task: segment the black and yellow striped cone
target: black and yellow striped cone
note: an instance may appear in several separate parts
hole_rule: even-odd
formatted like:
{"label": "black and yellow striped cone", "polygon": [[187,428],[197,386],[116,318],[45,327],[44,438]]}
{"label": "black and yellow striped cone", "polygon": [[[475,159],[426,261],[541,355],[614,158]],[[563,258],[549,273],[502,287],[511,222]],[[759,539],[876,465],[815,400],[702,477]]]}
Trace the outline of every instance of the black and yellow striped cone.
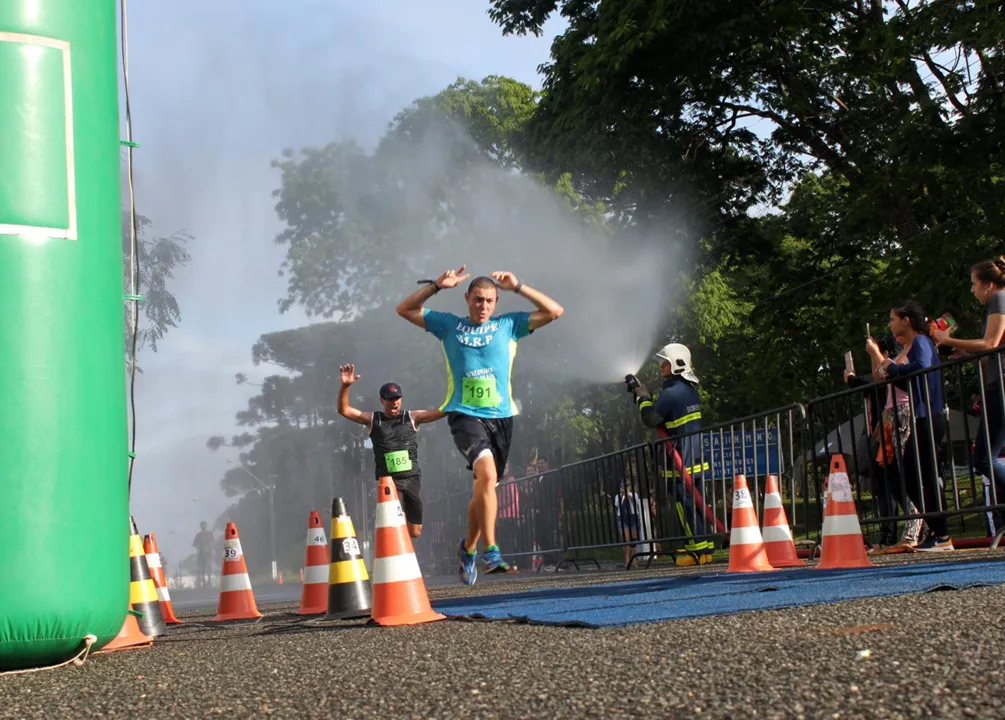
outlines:
{"label": "black and yellow striped cone", "polygon": [[149,571],[142,539],[138,531],[134,518],[130,515],[130,540],[129,544],[130,562],[130,602],[133,609],[142,614],[137,620],[140,630],[147,636],[154,637],[166,634],[166,628],[160,608],[156,587]]}
{"label": "black and yellow striped cone", "polygon": [[331,532],[328,607],[325,619],[345,619],[366,617],[370,615],[372,599],[371,583],[360,550],[351,519],[347,513],[344,501],[337,497],[332,504],[332,528]]}

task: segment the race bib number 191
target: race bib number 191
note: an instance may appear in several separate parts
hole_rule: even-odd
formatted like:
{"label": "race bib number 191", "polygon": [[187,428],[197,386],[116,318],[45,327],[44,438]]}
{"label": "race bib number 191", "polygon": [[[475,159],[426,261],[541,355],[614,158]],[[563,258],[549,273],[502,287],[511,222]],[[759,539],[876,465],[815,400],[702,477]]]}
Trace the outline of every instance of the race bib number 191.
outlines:
{"label": "race bib number 191", "polygon": [[497,390],[495,378],[472,378],[464,377],[462,381],[462,404],[473,407],[497,407],[501,401]]}

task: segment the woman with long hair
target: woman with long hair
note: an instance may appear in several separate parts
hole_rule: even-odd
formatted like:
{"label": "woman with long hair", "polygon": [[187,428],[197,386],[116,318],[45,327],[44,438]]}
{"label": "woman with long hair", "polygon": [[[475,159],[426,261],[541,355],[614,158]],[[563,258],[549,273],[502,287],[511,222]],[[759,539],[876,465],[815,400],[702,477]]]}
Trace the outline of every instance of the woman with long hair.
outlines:
{"label": "woman with long hair", "polygon": [[[994,482],[998,503],[1005,503],[1005,462],[998,458],[1005,445],[1005,406],[1003,406],[1000,355],[981,358],[985,399],[983,412],[976,435],[972,463],[975,471]],[[1005,258],[1000,257],[979,262],[971,268],[972,293],[979,302],[987,306],[981,339],[969,339],[952,337],[947,330],[935,333],[939,343],[953,348],[962,353],[977,353],[1000,347],[1005,339]],[[997,511],[994,516],[992,535],[1002,529],[1002,513]],[[988,362],[993,357],[999,357],[999,363]]]}
{"label": "woman with long hair", "polygon": [[[899,505],[907,516],[918,514],[918,510],[913,501],[907,498],[905,507],[900,489],[907,447],[911,436],[911,410],[907,381],[889,383],[879,391],[886,397],[884,403],[874,405],[882,408],[873,436],[879,445],[871,468],[874,478],[874,492],[879,500],[880,512],[886,515],[894,515]],[[906,520],[899,542],[893,539],[886,543],[881,542],[875,553],[899,552],[913,549],[928,536],[929,528],[922,519]],[[905,337],[894,335],[897,346],[885,355],[896,364],[903,365],[910,361],[908,356],[912,343],[905,343]],[[872,380],[881,380],[888,376],[874,356],[872,362]]]}
{"label": "woman with long hair", "polygon": [[[909,498],[926,513],[942,511],[943,507],[938,465],[938,448],[945,438],[946,424],[941,374],[937,370],[908,379],[914,418],[912,437],[906,444],[901,471]],[[926,369],[938,368],[940,362],[936,346],[929,334],[929,322],[920,304],[913,300],[908,300],[893,308],[890,313],[889,327],[894,336],[901,339],[907,354],[907,361],[902,364],[884,356],[877,343],[871,339],[867,340],[866,349],[872,359],[877,379],[895,378]],[[948,530],[948,521],[944,516],[926,519],[932,534],[924,541],[913,549],[923,552],[945,551],[954,549]]]}

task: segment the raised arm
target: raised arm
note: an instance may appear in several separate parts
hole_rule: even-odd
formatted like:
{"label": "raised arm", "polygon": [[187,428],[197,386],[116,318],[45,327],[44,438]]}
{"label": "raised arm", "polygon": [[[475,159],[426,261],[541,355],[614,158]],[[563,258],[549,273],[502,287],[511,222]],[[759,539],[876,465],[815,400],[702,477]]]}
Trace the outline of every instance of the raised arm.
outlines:
{"label": "raised arm", "polygon": [[411,415],[416,425],[431,423],[446,417],[446,413],[442,412],[438,409],[428,409],[424,410],[417,410],[411,411]]}
{"label": "raised arm", "polygon": [[338,397],[337,410],[340,415],[352,421],[360,424],[369,426],[372,421],[372,413],[364,412],[352,407],[349,403],[349,387],[361,377],[355,374],[354,364],[346,364],[340,366],[341,378],[341,384]]}
{"label": "raised arm", "polygon": [[470,275],[464,273],[466,266],[462,265],[458,270],[448,270],[443,273],[431,284],[426,285],[409,295],[396,307],[396,311],[400,316],[419,327],[425,329],[425,323],[423,309],[424,303],[430,298],[441,290],[455,287]]}
{"label": "raised arm", "polygon": [[512,272],[505,271],[494,271],[492,276],[502,289],[512,291],[525,297],[533,303],[538,309],[530,314],[529,323],[529,330],[533,331],[559,318],[564,313],[564,309],[558,302],[541,292],[521,283]]}
{"label": "raised arm", "polygon": [[886,379],[887,373],[884,364],[885,357],[876,342],[870,336],[866,341],[866,351],[870,358],[872,373],[872,377],[875,381],[880,382]]}

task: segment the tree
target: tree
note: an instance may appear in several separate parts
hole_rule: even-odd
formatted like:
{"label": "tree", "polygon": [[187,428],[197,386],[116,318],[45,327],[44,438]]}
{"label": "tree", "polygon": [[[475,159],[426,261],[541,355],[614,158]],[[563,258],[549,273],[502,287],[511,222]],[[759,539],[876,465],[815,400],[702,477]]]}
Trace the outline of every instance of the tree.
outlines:
{"label": "tree", "polygon": [[[353,142],[331,143],[322,148],[286,149],[272,165],[281,171],[280,186],[275,192],[277,214],[288,225],[275,240],[288,248],[280,273],[288,278],[288,295],[278,303],[282,312],[299,303],[310,316],[353,318],[400,295],[402,270],[431,272],[454,233],[468,231],[478,221],[470,216],[477,203],[472,192],[512,193],[516,188],[506,186],[504,174],[486,175],[486,164],[508,171],[519,166],[519,130],[533,110],[536,97],[529,87],[506,78],[491,76],[478,83],[461,79],[436,96],[419,99],[397,115],[373,154],[367,154]],[[491,180],[495,190],[485,190],[482,183]]]}
{"label": "tree", "polygon": [[[706,185],[720,162],[746,158],[751,180],[743,184],[759,199],[780,198],[789,183],[809,170],[825,169],[845,177],[868,202],[856,208],[889,230],[886,237],[874,238],[879,247],[912,243],[944,222],[973,231],[995,227],[978,217],[980,213],[998,214],[1000,188],[989,190],[1001,164],[1002,81],[1005,62],[998,51],[1005,20],[987,3],[897,2],[894,11],[875,1],[736,3],[720,0],[695,5],[681,0],[657,4],[636,0],[601,4],[544,0],[494,0],[490,14],[506,33],[540,32],[543,21],[560,7],[571,26],[552,46],[552,62],[545,66],[545,94],[528,130],[536,150],[552,165],[568,166],[631,142],[635,155],[667,148],[687,184]],[[726,186],[742,176],[720,175],[725,184],[713,190],[722,210],[736,210]],[[652,184],[632,164],[622,168],[648,189]],[[768,140],[759,141],[747,126],[751,120],[761,123]]]}
{"label": "tree", "polygon": [[[1002,53],[1005,19],[987,3],[845,1],[748,3],[625,0],[606,4],[543,0],[494,0],[490,14],[506,34],[538,33],[550,14],[561,10],[570,27],[554,41],[541,99],[526,130],[527,154],[544,173],[572,172],[574,186],[588,199],[606,202],[632,224],[661,221],[678,209],[678,221],[691,231],[694,253],[683,269],[694,293],[672,332],[694,344],[710,372],[710,385],[729,397],[728,410],[742,414],[773,405],[821,392],[820,369],[835,366],[843,348],[860,349],[865,321],[881,322],[892,303],[903,296],[918,295],[934,315],[947,309],[972,323],[965,269],[977,258],[999,252],[1003,200]],[[784,202],[778,215],[751,214],[755,205]]]}
{"label": "tree", "polygon": [[[187,265],[191,258],[186,246],[192,237],[184,231],[177,231],[171,235],[151,237],[152,222],[141,214],[136,217],[138,231],[139,289],[143,299],[136,305],[142,314],[137,339],[137,351],[147,346],[156,353],[158,344],[172,328],[176,327],[181,318],[180,305],[169,287],[176,270]],[[124,264],[124,285],[126,292],[130,292],[132,275],[130,218],[128,212],[123,212],[122,227],[122,241]],[[130,305],[127,301],[125,309],[125,335],[127,356],[131,351],[132,337],[132,318]]]}

